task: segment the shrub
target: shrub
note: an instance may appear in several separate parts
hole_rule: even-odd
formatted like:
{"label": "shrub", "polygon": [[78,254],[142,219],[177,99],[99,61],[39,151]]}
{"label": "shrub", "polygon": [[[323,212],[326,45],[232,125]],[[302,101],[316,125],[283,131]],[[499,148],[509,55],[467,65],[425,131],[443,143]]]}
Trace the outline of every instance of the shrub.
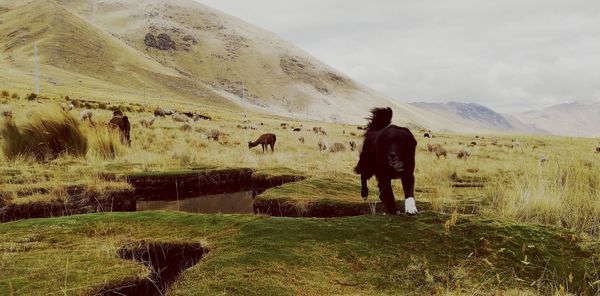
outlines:
{"label": "shrub", "polygon": [[90,145],[90,151],[95,155],[105,159],[113,159],[118,156],[122,155],[126,152],[126,148],[123,144],[121,140],[121,134],[118,129],[110,128],[107,126],[101,126],[95,127],[90,127],[89,133],[87,132]]}
{"label": "shrub", "polygon": [[3,90],[1,93],[2,97],[9,97],[10,95],[10,94],[7,90]]}
{"label": "shrub", "polygon": [[105,110],[108,109],[108,105],[105,103],[99,103],[98,107],[101,109]]}
{"label": "shrub", "polygon": [[47,161],[57,158],[62,155],[84,156],[87,153],[88,145],[87,139],[80,127],[79,121],[69,114],[57,108],[51,108],[41,112],[34,112],[30,114],[26,123],[19,127],[12,121],[6,121],[1,133],[5,140],[2,147],[4,155],[9,159],[13,159],[21,156],[30,157],[38,161]]}
{"label": "shrub", "polygon": [[26,98],[26,99],[31,101],[36,99],[37,98],[37,94],[33,93],[31,93],[27,95]]}
{"label": "shrub", "polygon": [[81,102],[78,100],[72,100],[71,104],[72,103],[76,108],[81,108],[82,106]]}
{"label": "shrub", "polygon": [[15,92],[15,93],[12,94],[12,98],[15,99],[20,99],[20,98],[19,94]]}

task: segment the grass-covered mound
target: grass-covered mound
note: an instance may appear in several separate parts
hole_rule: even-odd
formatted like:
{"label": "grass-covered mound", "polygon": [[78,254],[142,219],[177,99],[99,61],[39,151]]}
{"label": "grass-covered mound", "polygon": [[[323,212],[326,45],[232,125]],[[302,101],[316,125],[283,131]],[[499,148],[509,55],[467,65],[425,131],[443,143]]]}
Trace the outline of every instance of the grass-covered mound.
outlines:
{"label": "grass-covered mound", "polygon": [[284,295],[445,293],[462,291],[467,293],[490,294],[501,291],[525,291],[547,295],[562,290],[583,294],[592,294],[596,290],[599,271],[592,262],[599,259],[596,246],[584,244],[576,235],[559,229],[497,222],[479,219],[424,213],[415,218],[403,217],[368,216],[330,219],[301,219],[252,216],[202,215],[156,212],[97,214],[50,219],[36,219],[0,225],[0,291],[8,295],[62,293],[71,295],[92,294],[117,283],[128,283],[143,280],[150,272],[141,264],[119,258],[117,253],[120,248],[137,242],[196,243],[208,249],[208,253],[199,263],[184,271],[171,288],[171,295]]}

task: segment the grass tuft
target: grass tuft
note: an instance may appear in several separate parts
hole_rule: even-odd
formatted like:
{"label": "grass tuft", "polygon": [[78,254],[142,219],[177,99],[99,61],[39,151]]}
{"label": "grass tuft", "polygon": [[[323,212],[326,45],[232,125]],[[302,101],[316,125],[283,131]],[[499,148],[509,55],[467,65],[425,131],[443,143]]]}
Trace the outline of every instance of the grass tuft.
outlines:
{"label": "grass tuft", "polygon": [[117,129],[113,129],[103,125],[96,127],[90,127],[86,132],[90,145],[90,152],[104,159],[114,159],[125,154],[127,150],[121,141],[121,137],[120,133]]}
{"label": "grass tuft", "polygon": [[4,139],[2,149],[6,158],[13,159],[23,156],[40,161],[47,161],[55,159],[63,155],[69,155],[77,157],[81,157],[86,155],[88,148],[88,144],[87,139],[80,126],[79,122],[71,115],[57,108],[47,108],[46,110],[29,114],[26,122],[20,127],[12,120],[5,121],[1,134]]}

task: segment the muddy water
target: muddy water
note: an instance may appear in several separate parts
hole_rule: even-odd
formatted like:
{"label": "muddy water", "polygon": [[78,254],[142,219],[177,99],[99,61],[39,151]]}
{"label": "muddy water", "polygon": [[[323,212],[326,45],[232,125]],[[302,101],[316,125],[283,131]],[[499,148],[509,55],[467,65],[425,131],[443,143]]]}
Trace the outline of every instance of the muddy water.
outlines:
{"label": "muddy water", "polygon": [[154,201],[150,201],[138,200],[136,206],[136,211],[148,211],[163,210],[210,214],[214,213],[233,214],[253,214],[253,191],[240,192],[214,195],[209,195],[191,198],[165,201],[160,200]]}

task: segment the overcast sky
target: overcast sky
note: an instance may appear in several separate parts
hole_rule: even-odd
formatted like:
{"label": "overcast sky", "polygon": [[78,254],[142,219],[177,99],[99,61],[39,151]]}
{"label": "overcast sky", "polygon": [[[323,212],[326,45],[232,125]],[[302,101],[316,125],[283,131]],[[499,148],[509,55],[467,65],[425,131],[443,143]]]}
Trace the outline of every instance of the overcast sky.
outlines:
{"label": "overcast sky", "polygon": [[600,101],[600,1],[556,0],[501,0],[495,1],[469,0],[373,0],[369,1],[351,0],[197,0],[202,3],[274,32],[326,63],[377,90],[404,102],[420,101],[437,102],[459,101],[481,103],[502,112],[523,111],[576,100]]}

